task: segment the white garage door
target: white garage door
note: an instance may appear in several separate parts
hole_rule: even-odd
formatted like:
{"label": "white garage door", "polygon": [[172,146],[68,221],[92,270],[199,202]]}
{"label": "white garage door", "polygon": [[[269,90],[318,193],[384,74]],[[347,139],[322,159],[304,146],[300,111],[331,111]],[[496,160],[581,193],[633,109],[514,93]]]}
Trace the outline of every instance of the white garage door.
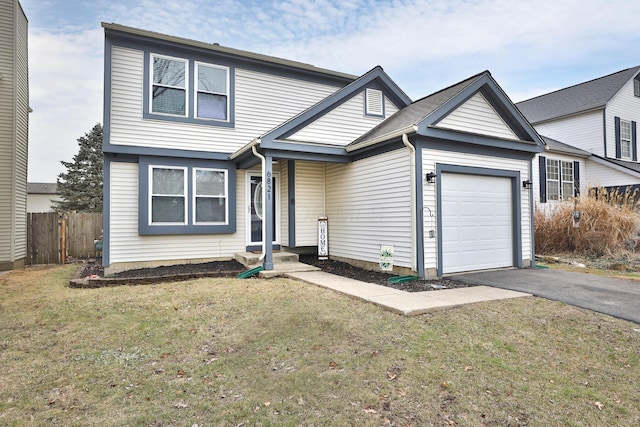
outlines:
{"label": "white garage door", "polygon": [[447,173],[441,173],[442,255],[443,273],[450,273],[513,266],[513,228],[511,182],[509,178]]}

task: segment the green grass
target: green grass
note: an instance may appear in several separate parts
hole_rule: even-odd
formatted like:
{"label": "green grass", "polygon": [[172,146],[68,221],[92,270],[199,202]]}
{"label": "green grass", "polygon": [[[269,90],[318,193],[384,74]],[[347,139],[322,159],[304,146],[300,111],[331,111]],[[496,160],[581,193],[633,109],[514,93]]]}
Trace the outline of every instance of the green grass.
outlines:
{"label": "green grass", "polygon": [[284,279],[263,280],[211,279],[147,286],[82,289],[66,288],[73,266],[10,273],[0,276],[0,359],[0,425],[261,426],[321,426],[528,425],[623,426],[640,424],[640,358],[640,325],[543,299],[529,298],[483,303],[412,318],[398,316],[373,305],[306,284]]}

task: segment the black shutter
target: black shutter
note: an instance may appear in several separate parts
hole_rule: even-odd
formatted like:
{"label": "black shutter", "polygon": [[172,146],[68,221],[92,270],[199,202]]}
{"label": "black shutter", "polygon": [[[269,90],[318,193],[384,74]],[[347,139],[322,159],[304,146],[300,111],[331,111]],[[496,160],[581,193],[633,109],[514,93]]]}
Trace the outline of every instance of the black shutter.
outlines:
{"label": "black shutter", "polygon": [[620,123],[620,119],[619,117],[615,117],[614,121],[615,125],[615,155],[617,159],[621,158],[621,142]]}
{"label": "black shutter", "polygon": [[574,197],[579,197],[580,195],[580,164],[578,161],[574,161],[573,164],[573,170],[574,192]]}
{"label": "black shutter", "polygon": [[539,156],[539,179],[540,203],[547,203],[546,184],[546,156]]}
{"label": "black shutter", "polygon": [[637,161],[637,152],[636,131],[636,122],[632,120],[631,124],[632,138],[632,159],[633,161]]}

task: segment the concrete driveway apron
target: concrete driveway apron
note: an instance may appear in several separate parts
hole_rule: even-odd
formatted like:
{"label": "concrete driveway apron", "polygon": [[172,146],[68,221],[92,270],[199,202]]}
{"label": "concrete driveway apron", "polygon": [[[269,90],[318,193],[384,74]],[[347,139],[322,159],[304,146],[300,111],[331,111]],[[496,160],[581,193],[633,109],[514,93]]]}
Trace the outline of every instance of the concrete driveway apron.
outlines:
{"label": "concrete driveway apron", "polygon": [[484,285],[525,292],[538,296],[603,313],[640,324],[640,281],[636,281],[604,277],[590,274],[544,269],[519,269],[487,271],[456,275],[455,279],[473,284]]}

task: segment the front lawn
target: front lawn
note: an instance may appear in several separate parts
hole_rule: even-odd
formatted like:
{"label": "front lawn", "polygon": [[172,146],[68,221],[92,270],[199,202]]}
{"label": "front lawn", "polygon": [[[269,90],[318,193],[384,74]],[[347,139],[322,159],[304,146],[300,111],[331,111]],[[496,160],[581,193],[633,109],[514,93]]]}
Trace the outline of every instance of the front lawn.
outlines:
{"label": "front lawn", "polygon": [[66,266],[0,274],[0,425],[265,426],[448,426],[551,426],[640,425],[640,325],[543,299],[525,298],[476,304],[423,316],[406,318],[322,288],[286,279],[204,279],[168,284],[73,290],[66,286],[76,267]]}

